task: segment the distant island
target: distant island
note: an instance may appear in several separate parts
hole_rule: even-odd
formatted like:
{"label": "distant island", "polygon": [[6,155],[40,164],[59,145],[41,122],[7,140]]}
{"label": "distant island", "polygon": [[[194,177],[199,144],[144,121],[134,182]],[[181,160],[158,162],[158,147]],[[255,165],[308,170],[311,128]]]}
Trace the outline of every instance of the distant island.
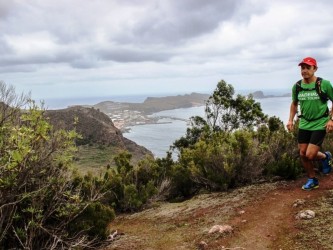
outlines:
{"label": "distant island", "polygon": [[[175,96],[157,97],[147,97],[144,102],[140,103],[117,102],[111,101],[107,101],[101,102],[92,106],[92,107],[97,109],[108,115],[112,120],[115,126],[123,132],[127,131],[129,126],[148,124],[154,123],[158,123],[161,117],[154,117],[150,116],[151,114],[166,110],[170,110],[183,108],[187,108],[199,106],[204,106],[210,95],[206,94],[196,93],[190,93],[192,94],[179,95]],[[173,119],[178,119],[180,118],[167,117]]]}
{"label": "distant island", "polygon": [[251,93],[254,98],[257,99],[269,98],[280,97],[290,97],[291,95],[291,93],[287,93],[282,95],[266,95],[262,92],[264,91],[256,91],[252,93]]}

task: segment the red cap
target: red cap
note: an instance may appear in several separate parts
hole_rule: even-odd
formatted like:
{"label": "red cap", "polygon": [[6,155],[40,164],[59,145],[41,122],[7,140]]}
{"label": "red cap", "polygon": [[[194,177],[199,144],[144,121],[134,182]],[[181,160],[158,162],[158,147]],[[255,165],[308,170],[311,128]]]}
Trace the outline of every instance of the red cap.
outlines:
{"label": "red cap", "polygon": [[317,63],[315,59],[311,57],[307,57],[303,59],[298,65],[299,66],[302,64],[306,64],[312,66],[317,66]]}

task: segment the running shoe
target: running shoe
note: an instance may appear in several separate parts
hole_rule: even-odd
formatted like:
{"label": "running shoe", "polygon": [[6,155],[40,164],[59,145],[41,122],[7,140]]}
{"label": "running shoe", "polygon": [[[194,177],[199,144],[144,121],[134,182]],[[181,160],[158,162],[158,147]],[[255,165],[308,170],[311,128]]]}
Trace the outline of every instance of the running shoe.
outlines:
{"label": "running shoe", "polygon": [[302,188],[304,190],[310,191],[311,190],[319,187],[319,181],[315,178],[309,178],[306,183],[306,184],[303,185]]}
{"label": "running shoe", "polygon": [[327,174],[331,172],[332,166],[332,161],[331,163],[332,158],[332,154],[328,151],[326,153],[325,151],[326,158],[322,160],[322,170],[323,174]]}

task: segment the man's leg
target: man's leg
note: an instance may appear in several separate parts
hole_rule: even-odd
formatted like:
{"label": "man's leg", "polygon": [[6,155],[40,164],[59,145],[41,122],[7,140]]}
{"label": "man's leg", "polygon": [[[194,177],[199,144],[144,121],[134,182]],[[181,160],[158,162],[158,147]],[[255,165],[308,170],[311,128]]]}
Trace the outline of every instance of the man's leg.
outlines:
{"label": "man's leg", "polygon": [[307,174],[308,178],[307,182],[302,186],[303,191],[304,190],[311,190],[319,187],[319,183],[315,176],[315,173],[313,161],[317,159],[317,157],[322,157],[322,156],[319,152],[320,147],[313,144],[299,144],[300,153],[302,164]]}
{"label": "man's leg", "polygon": [[322,144],[324,140],[326,134],[326,130],[320,130],[316,131],[312,131],[308,147],[307,146],[306,157],[310,160],[320,160],[322,164],[322,168],[321,166],[320,169],[323,174],[327,174],[331,172],[332,167],[331,162],[332,158],[332,154],[328,151],[324,153],[320,152],[320,147]]}
{"label": "man's leg", "polygon": [[305,160],[305,165],[307,166],[304,166],[307,172],[309,178],[314,178],[315,176],[314,166],[313,161],[317,160],[321,160],[327,157],[326,156],[326,155],[318,150],[320,150],[320,147],[316,145],[309,143],[306,149],[306,153],[305,158],[308,160]]}
{"label": "man's leg", "polygon": [[[302,164],[307,174],[308,178],[314,178],[315,176],[314,166],[312,161],[317,155],[319,151],[319,147],[315,145],[311,144],[299,144],[300,156]],[[317,150],[315,149],[318,148]]]}

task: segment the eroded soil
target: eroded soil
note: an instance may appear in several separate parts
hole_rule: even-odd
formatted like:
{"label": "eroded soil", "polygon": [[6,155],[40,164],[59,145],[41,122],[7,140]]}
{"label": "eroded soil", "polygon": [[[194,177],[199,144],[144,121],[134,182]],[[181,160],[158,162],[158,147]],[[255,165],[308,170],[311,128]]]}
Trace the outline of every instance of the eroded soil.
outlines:
{"label": "eroded soil", "polygon": [[[333,191],[333,174],[326,176],[319,176],[320,188],[310,191],[304,191],[300,188],[305,180],[305,176],[295,181],[283,181],[253,185],[227,192],[199,195],[190,200],[179,203],[165,203],[157,204],[152,208],[130,215],[118,215],[115,221],[110,226],[110,230],[117,230],[119,236],[111,244],[107,249],[130,250],[138,249],[153,250],[188,249],[253,249],[257,250],[264,249],[333,249]],[[296,219],[295,216],[299,211],[309,209],[316,212],[315,219],[305,221]],[[215,225],[230,225],[233,229],[233,233],[207,233]],[[296,200],[304,200],[305,204],[294,207]]]}

